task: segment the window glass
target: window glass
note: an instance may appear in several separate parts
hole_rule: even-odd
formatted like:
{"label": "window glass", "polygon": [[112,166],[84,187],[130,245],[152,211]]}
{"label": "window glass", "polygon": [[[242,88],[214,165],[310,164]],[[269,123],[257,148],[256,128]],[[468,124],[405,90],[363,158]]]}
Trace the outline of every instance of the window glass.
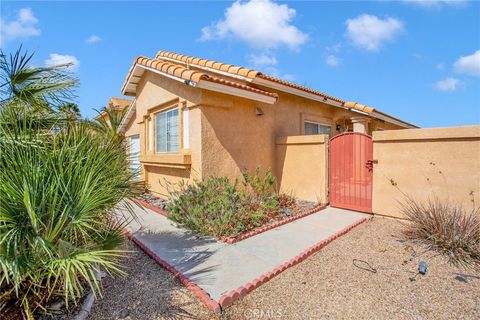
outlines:
{"label": "window glass", "polygon": [[325,134],[331,136],[331,126],[316,124],[318,123],[308,122],[304,122],[304,131],[305,135],[312,135]]}
{"label": "window glass", "polygon": [[155,114],[156,138],[156,153],[169,152],[178,152],[179,147],[178,138],[178,128],[179,130],[178,121],[178,108],[171,110]]}

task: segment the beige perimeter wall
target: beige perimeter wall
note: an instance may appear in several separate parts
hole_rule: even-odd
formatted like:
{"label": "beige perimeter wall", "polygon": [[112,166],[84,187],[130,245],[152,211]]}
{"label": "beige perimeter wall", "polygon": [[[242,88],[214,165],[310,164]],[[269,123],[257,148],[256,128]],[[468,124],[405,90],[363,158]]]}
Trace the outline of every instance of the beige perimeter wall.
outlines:
{"label": "beige perimeter wall", "polygon": [[373,212],[377,214],[399,217],[403,217],[398,201],[402,200],[403,196],[399,190],[419,200],[437,197],[464,204],[467,208],[471,208],[473,199],[477,207],[480,203],[480,126],[442,128],[397,130],[391,131],[378,131],[373,133],[373,159],[379,162],[374,165],[373,176]]}
{"label": "beige perimeter wall", "polygon": [[328,136],[324,135],[308,135],[304,136],[296,136],[280,137],[276,139],[276,173],[279,185],[281,191],[292,194],[301,199],[326,203],[327,194],[328,170],[328,156],[327,152]]}

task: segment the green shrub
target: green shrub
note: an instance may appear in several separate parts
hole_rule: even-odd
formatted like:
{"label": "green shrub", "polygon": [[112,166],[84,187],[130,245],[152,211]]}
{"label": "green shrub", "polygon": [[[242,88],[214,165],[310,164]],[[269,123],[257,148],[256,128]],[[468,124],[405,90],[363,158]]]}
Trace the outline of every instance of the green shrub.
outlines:
{"label": "green shrub", "polygon": [[253,176],[244,171],[242,185],[236,180],[232,181],[225,177],[208,177],[202,181],[197,181],[192,184],[182,182],[174,187],[169,193],[168,214],[170,219],[187,228],[207,235],[220,236],[228,236],[260,226],[277,214],[281,204],[289,204],[285,195],[279,195],[274,189],[275,178],[268,169],[263,179],[259,173],[258,167]]}
{"label": "green shrub", "polygon": [[118,261],[123,252],[115,249],[123,240],[122,227],[117,221],[113,208],[125,197],[132,195],[135,189],[129,169],[123,140],[91,122],[64,115],[52,103],[64,97],[72,81],[58,74],[59,69],[54,67],[44,68],[27,66],[28,56],[21,56],[19,52],[8,61],[2,54],[2,87],[12,89],[2,100],[0,112],[0,314],[13,311],[20,317],[32,319],[36,311],[42,310],[49,301],[63,297],[67,303],[82,296],[86,288],[90,287],[97,293],[100,287],[95,274],[101,269],[111,272],[120,272]]}
{"label": "green shrub", "polygon": [[480,264],[480,208],[475,208],[468,210],[460,205],[454,204],[448,201],[442,201],[436,198],[424,202],[420,202],[408,197],[407,197],[402,206],[402,211],[410,221],[405,224],[404,234],[407,239],[413,240],[424,244],[432,249],[439,251],[447,255],[452,263],[470,265],[476,265]]}

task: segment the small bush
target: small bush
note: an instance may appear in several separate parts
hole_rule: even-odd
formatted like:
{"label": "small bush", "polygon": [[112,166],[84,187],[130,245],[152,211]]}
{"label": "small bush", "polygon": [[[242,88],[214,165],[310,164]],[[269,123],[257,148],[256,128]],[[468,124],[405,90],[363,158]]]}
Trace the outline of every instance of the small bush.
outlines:
{"label": "small bush", "polygon": [[436,198],[423,203],[408,198],[403,202],[402,210],[406,217],[410,220],[406,225],[404,232],[405,238],[420,242],[447,255],[452,262],[456,264],[474,265],[480,263],[480,210],[478,207],[471,210],[467,210],[462,206],[446,201],[442,201]]}
{"label": "small bush", "polygon": [[263,178],[259,175],[259,167],[253,176],[244,171],[242,185],[236,180],[232,181],[225,177],[208,177],[202,181],[198,181],[190,185],[183,182],[176,186],[175,191],[170,191],[168,209],[170,219],[187,228],[204,234],[216,236],[228,236],[257,227],[276,216],[282,205],[290,205],[295,202],[291,197],[277,193],[274,189],[275,179],[269,169]]}

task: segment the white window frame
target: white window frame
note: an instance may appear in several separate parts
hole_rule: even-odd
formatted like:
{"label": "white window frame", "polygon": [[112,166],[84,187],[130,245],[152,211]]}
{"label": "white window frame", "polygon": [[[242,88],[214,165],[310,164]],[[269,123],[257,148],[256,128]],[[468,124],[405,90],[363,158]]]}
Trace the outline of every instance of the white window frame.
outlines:
{"label": "white window frame", "polygon": [[304,135],[306,135],[305,130],[305,124],[307,123],[316,125],[320,127],[321,126],[325,127],[329,127],[330,129],[330,133],[329,137],[333,136],[333,133],[332,126],[328,124],[324,123],[315,122],[315,121],[304,120],[303,127],[303,131]]}
{"label": "white window frame", "polygon": [[149,152],[153,151],[154,143],[154,133],[153,120],[150,116],[147,121],[148,125],[147,124],[148,138],[148,150]]}
{"label": "white window frame", "polygon": [[183,110],[183,115],[182,113],[183,121],[183,125],[182,129],[183,133],[183,147],[184,149],[188,149],[190,148],[189,143],[189,108],[187,107],[186,106]]}
{"label": "white window frame", "polygon": [[[155,121],[154,130],[154,141],[155,139],[154,146],[154,150],[156,154],[162,154],[179,153],[180,147],[179,142],[178,140],[177,143],[178,149],[173,151],[172,150],[162,151],[157,151],[157,138],[158,134],[157,129],[157,116],[161,114],[167,114],[176,110],[177,110],[177,121],[179,121],[179,114],[180,110],[179,110],[178,106],[166,110],[157,112],[153,114],[153,117]],[[179,140],[180,134],[179,136],[180,130],[180,126],[178,122],[177,124],[178,131],[177,134],[177,139]],[[166,142],[166,146],[168,146],[168,136],[166,133]]]}

